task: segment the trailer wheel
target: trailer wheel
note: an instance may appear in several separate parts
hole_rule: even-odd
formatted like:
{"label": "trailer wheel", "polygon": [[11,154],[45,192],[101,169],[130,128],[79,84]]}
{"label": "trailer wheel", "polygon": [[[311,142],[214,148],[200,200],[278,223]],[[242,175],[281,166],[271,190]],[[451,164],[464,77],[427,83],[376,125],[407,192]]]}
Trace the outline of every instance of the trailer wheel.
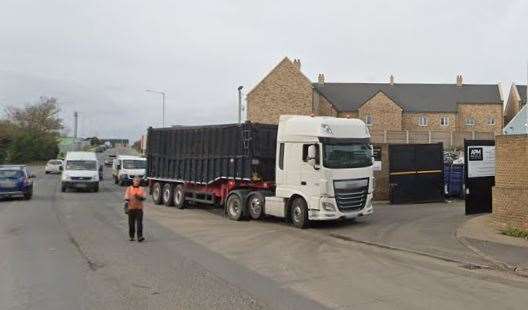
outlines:
{"label": "trailer wheel", "polygon": [[153,186],[152,194],[152,198],[155,204],[161,204],[162,200],[162,194],[161,183],[159,182],[155,182]]}
{"label": "trailer wheel", "polygon": [[228,216],[230,219],[235,221],[239,221],[245,218],[246,214],[246,209],[242,201],[242,199],[239,193],[231,193],[228,197],[226,203],[226,212]]}
{"label": "trailer wheel", "polygon": [[254,192],[249,194],[249,196],[247,200],[247,208],[249,215],[251,219],[256,220],[261,219],[264,215],[265,196],[260,192]]}
{"label": "trailer wheel", "polygon": [[291,221],[294,226],[301,229],[305,228],[309,226],[308,211],[307,205],[305,200],[301,197],[295,197],[292,203],[290,215],[291,215]]}
{"label": "trailer wheel", "polygon": [[173,199],[174,206],[179,209],[183,209],[185,206],[185,193],[183,187],[183,185],[179,184],[174,188]]}
{"label": "trailer wheel", "polygon": [[174,201],[173,200],[173,188],[171,184],[170,183],[166,183],[163,187],[162,201],[165,206],[172,206]]}

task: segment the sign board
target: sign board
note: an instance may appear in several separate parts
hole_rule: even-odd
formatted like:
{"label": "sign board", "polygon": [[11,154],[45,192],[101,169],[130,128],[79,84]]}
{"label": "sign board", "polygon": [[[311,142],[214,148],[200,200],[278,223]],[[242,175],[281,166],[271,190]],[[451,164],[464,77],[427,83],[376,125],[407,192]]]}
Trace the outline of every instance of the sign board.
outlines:
{"label": "sign board", "polygon": [[373,146],[373,159],[374,157],[373,166],[373,171],[381,171],[382,169],[382,164],[381,160],[382,152],[381,146]]}
{"label": "sign board", "polygon": [[468,161],[467,169],[469,178],[486,177],[490,177],[495,176],[495,146],[485,145],[473,145],[467,147],[467,163]]}

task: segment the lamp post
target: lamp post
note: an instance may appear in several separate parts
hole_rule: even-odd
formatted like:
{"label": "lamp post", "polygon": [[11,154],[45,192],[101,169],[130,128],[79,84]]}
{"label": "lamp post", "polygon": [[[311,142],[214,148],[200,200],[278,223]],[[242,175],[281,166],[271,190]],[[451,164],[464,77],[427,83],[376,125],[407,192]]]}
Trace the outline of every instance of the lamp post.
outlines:
{"label": "lamp post", "polygon": [[165,109],[166,93],[162,91],[153,90],[147,89],[146,92],[156,93],[157,94],[161,94],[162,96],[162,127],[165,127]]}
{"label": "lamp post", "polygon": [[238,124],[241,124],[242,112],[242,92],[243,86],[239,86],[238,89]]}

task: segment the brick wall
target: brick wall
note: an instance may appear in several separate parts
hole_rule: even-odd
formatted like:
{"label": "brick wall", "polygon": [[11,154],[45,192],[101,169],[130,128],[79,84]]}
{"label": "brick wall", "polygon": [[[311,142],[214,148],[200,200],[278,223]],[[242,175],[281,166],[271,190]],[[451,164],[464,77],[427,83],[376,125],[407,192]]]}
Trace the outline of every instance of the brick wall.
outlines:
{"label": "brick wall", "polygon": [[402,130],[402,109],[391,99],[382,92],[379,92],[363,104],[359,109],[358,118],[365,121],[367,115],[371,115],[373,122],[371,127],[370,125],[370,130],[376,131],[377,130]]}
{"label": "brick wall", "polygon": [[[456,128],[456,113],[412,113],[404,112],[402,116],[402,130],[420,131],[422,130],[426,131],[430,130],[449,131],[454,131]],[[427,126],[420,126],[418,123],[420,116],[425,116],[427,119]],[[448,117],[449,121],[448,126],[441,126],[441,117]]]}
{"label": "brick wall", "polygon": [[492,209],[494,222],[501,228],[506,228],[510,227],[528,230],[528,135],[501,135],[496,137],[496,169],[495,184],[492,197],[493,201]]}
{"label": "brick wall", "polygon": [[[464,131],[470,131],[493,132],[498,135],[501,134],[503,126],[503,108],[501,104],[459,104],[458,107],[457,125],[459,130]],[[465,120],[469,117],[473,117],[476,122],[474,126],[465,126]],[[488,120],[489,116],[495,118],[495,125],[488,125]]]}
{"label": "brick wall", "polygon": [[337,112],[334,108],[333,106],[327,99],[316,92],[314,92],[314,96],[316,96],[318,101],[318,109],[317,114],[320,116],[332,116],[336,117],[338,113]]}
{"label": "brick wall", "polygon": [[285,58],[253,89],[247,94],[248,120],[253,122],[274,124],[278,123],[279,116],[287,114],[308,115],[312,113],[312,87],[311,83],[289,59]]}

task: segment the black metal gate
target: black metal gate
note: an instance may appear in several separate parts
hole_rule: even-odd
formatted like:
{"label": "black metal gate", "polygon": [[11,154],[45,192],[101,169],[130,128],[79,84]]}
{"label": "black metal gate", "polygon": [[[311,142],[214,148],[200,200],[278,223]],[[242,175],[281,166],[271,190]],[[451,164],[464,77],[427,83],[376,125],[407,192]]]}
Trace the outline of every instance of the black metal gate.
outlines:
{"label": "black metal gate", "polygon": [[465,215],[481,213],[492,213],[492,188],[495,184],[495,140],[464,140],[465,182],[466,193],[465,198]]}
{"label": "black metal gate", "polygon": [[441,142],[437,144],[411,144],[389,145],[389,172],[390,194],[390,202],[395,204],[404,203],[433,202],[444,201],[443,155],[443,146]]}

